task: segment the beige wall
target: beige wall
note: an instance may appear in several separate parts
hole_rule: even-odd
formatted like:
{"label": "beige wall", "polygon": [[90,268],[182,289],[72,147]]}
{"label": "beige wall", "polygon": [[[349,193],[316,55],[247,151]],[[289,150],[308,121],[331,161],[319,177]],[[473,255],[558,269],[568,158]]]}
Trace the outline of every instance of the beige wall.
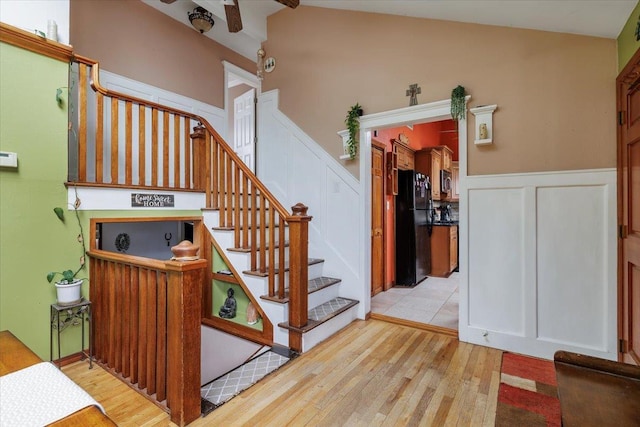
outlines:
{"label": "beige wall", "polygon": [[[417,82],[422,89],[417,102],[424,103],[449,98],[453,88],[461,83],[472,96],[470,106],[499,104],[494,119],[494,144],[489,147],[475,147],[471,141],[468,148],[469,175],[615,167],[615,102],[616,40],[527,30],[307,7],[300,7],[294,10],[285,9],[269,18],[266,52],[277,59],[277,68],[264,78],[262,90],[280,89],[280,109],[336,158],[342,153],[342,143],[336,132],[345,128],[343,121],[349,107],[359,101],[367,114],[408,106],[409,98],[404,95],[409,84]],[[357,162],[346,162],[348,169],[357,176]],[[469,132],[471,140],[474,121],[470,119]]]}
{"label": "beige wall", "polygon": [[70,40],[75,52],[99,61],[101,68],[121,75],[219,107],[224,109],[224,71],[221,61],[225,60],[247,70],[255,70],[255,63],[199,33],[193,29],[180,23],[138,0],[113,0],[105,1],[83,0],[70,0]]}

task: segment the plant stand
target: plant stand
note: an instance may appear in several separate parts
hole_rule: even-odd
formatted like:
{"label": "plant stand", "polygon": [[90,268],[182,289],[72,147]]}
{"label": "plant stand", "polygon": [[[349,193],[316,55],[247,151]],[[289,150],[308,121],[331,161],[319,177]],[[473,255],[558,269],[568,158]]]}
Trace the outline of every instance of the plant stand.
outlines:
{"label": "plant stand", "polygon": [[[60,353],[60,336],[62,331],[71,325],[81,325],[82,329],[81,354],[89,358],[89,368],[92,369],[92,335],[93,333],[92,324],[91,301],[83,299],[81,301],[72,305],[67,305],[51,304],[50,309],[50,361],[54,362],[53,355],[53,331],[57,329],[57,353],[58,357],[56,360],[59,367]],[[88,355],[85,351],[85,321],[89,322],[89,342]]]}

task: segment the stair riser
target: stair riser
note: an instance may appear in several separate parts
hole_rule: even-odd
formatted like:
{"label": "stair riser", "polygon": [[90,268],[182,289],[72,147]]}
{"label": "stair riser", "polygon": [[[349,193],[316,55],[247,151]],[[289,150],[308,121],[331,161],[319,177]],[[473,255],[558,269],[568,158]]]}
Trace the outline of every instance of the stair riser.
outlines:
{"label": "stair riser", "polygon": [[303,352],[306,352],[318,344],[336,333],[348,325],[348,324],[357,319],[357,313],[358,305],[356,305],[343,312],[319,326],[304,334],[303,335]]}
{"label": "stair riser", "polygon": [[339,296],[339,285],[334,285],[319,290],[308,295],[308,308],[316,307],[335,298]]}

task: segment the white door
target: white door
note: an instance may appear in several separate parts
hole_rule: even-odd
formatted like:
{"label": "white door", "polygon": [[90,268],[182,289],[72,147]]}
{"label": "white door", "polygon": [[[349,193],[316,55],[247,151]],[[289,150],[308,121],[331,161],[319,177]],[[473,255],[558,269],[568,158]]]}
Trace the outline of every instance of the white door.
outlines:
{"label": "white door", "polygon": [[255,89],[253,88],[234,99],[234,151],[253,172],[255,172]]}

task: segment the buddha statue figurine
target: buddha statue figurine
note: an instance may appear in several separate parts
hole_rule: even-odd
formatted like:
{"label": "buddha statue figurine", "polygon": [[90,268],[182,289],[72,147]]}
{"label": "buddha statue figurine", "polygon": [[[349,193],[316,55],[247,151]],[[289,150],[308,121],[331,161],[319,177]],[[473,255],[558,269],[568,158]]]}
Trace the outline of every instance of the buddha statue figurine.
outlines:
{"label": "buddha statue figurine", "polygon": [[227,292],[227,297],[223,305],[219,311],[219,317],[228,319],[235,318],[237,305],[236,301],[234,297],[234,290],[230,287]]}

